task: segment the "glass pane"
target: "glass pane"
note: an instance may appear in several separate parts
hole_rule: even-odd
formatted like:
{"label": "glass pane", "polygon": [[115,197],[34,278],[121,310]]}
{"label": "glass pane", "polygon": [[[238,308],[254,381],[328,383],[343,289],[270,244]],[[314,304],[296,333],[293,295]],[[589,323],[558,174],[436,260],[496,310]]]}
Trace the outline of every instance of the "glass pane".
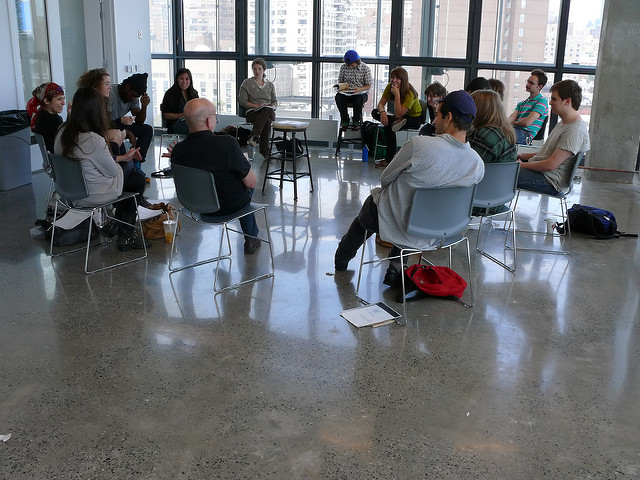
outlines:
{"label": "glass pane", "polygon": [[229,52],[235,51],[235,2],[231,0],[205,1],[183,0],[184,50],[189,51],[208,52],[212,51]]}
{"label": "glass pane", "polygon": [[[527,80],[530,75],[530,71],[518,71],[486,70],[478,70],[478,76],[482,76],[488,79],[495,78],[501,81],[505,85],[503,102],[505,110],[508,116],[515,110],[517,103],[526,99],[529,95],[525,89]],[[553,82],[551,76],[541,93],[548,101],[550,98],[550,93],[549,89]]]}
{"label": "glass pane", "polygon": [[433,67],[407,67],[410,82],[419,94],[421,98],[426,100],[424,93],[427,86],[432,83],[437,81],[445,87],[448,92],[464,89],[465,70],[461,69],[456,69]]}
{"label": "glass pane", "polygon": [[160,106],[167,90],[173,85],[174,75],[171,61],[166,59],[152,59],[151,63],[152,67],[151,98],[153,109],[152,113],[153,117],[153,124],[155,127],[159,127],[163,126],[161,117]]}
{"label": "glass pane", "polygon": [[[267,62],[267,66],[266,75],[267,79],[274,83],[278,104],[276,114],[280,116],[292,117],[311,118],[311,93],[312,71],[310,62],[298,63],[272,62]],[[247,69],[251,72],[250,63]]]}
{"label": "glass pane", "polygon": [[149,0],[150,28],[151,53],[173,53],[173,45],[172,41],[173,35],[173,28],[172,17],[173,19],[172,5],[170,0]]}
{"label": "glass pane", "polygon": [[342,56],[346,50],[355,49],[363,57],[389,56],[390,33],[391,0],[363,0],[357,4],[357,8],[351,3],[323,2],[322,9],[321,55],[329,55]]}
{"label": "glass pane", "polygon": [[479,61],[496,62],[523,62],[536,64],[551,63],[555,62],[558,20],[560,8],[560,0],[551,0],[544,2],[529,2],[510,0],[484,0],[482,7],[482,21],[479,51]]}
{"label": "glass pane", "polygon": [[47,28],[45,4],[44,0],[15,0],[18,27],[19,43],[25,101],[29,100],[32,96],[32,92],[35,88],[43,83],[51,81],[48,32]]}
{"label": "glass pane", "polygon": [[580,2],[572,2],[569,15],[569,24],[566,43],[565,56],[565,64],[596,66],[597,62],[601,28],[604,0],[583,0]]}
{"label": "glass pane", "polygon": [[594,85],[595,75],[577,74],[564,74],[562,78],[565,80],[573,80],[577,82],[582,89],[582,100],[581,105],[578,111],[583,120],[589,125],[592,105],[593,101]]}
{"label": "glass pane", "polygon": [[445,57],[454,58],[465,58],[466,54],[469,8],[469,0],[403,0],[403,36],[402,53],[406,56]]}
{"label": "glass pane", "polygon": [[312,54],[313,7],[313,0],[300,0],[296,1],[284,0],[248,0],[248,48],[249,54]]}
{"label": "glass pane", "polygon": [[231,60],[185,60],[185,67],[191,70],[193,79],[193,86],[197,90],[200,97],[210,99],[216,106],[218,114],[236,114],[237,106],[236,79],[236,62]]}
{"label": "glass pane", "polygon": [[[339,113],[335,104],[335,97],[336,93],[333,87],[337,80],[341,63],[323,63],[321,66],[321,88],[320,92],[321,97],[319,118],[326,119],[339,119]],[[370,67],[373,80],[372,87],[368,93],[368,99],[363,108],[363,120],[371,120],[371,111],[376,105],[388,80],[388,66],[384,65],[367,65]],[[378,80],[378,75],[383,76],[382,80]]]}

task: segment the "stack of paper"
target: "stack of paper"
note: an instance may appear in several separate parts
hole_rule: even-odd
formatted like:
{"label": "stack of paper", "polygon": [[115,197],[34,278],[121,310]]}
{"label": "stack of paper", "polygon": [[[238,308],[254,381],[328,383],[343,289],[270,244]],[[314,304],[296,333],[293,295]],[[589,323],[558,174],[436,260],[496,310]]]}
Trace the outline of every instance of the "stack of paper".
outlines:
{"label": "stack of paper", "polygon": [[353,325],[358,328],[366,326],[376,327],[391,323],[396,319],[401,317],[401,315],[382,302],[371,304],[343,311],[341,315]]}

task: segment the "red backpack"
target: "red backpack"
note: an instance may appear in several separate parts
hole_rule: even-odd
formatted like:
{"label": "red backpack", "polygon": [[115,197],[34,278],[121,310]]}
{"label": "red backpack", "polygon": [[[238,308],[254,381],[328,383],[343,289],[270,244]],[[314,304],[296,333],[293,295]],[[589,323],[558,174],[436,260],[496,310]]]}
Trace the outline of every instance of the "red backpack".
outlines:
{"label": "red backpack", "polygon": [[461,298],[468,283],[463,278],[450,268],[446,267],[414,264],[408,267],[405,271],[406,275],[419,290],[429,295],[446,297],[449,296],[455,296]]}

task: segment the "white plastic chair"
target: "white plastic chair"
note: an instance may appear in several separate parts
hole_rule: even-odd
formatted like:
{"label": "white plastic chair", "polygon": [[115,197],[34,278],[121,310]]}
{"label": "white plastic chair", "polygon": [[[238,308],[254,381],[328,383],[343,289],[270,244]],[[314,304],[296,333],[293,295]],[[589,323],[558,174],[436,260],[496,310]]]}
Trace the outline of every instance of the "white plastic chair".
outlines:
{"label": "white plastic chair", "polygon": [[[449,258],[448,265],[451,269],[452,259],[452,248],[462,242],[466,243],[468,275],[468,283],[471,300],[470,304],[460,301],[468,308],[473,307],[473,296],[469,244],[468,238],[463,234],[470,223],[476,184],[465,187],[449,187],[417,189],[414,193],[407,230],[411,234],[424,239],[431,239],[438,240],[429,248],[424,250],[410,246],[397,245],[400,250],[400,256],[390,257],[364,261],[365,250],[367,243],[367,232],[363,245],[357,283],[356,292],[358,299],[364,303],[369,303],[359,296],[362,268],[365,265],[399,258],[403,266],[405,262],[405,258],[411,255],[418,254],[420,264],[423,260],[429,263],[423,256],[423,252],[439,250],[445,248],[449,249]],[[405,276],[402,272],[403,319],[397,323],[404,324],[407,318]]]}

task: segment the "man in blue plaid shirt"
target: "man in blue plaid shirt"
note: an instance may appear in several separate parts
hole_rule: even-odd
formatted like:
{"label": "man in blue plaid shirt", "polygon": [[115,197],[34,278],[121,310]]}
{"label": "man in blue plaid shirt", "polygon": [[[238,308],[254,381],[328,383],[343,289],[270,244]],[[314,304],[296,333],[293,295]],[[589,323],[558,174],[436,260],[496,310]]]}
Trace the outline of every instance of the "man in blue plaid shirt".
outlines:
{"label": "man in blue plaid shirt", "polygon": [[353,109],[352,130],[359,130],[362,123],[362,109],[368,98],[368,94],[372,81],[370,68],[364,64],[355,50],[348,50],[344,56],[344,63],[340,69],[338,79],[339,90],[335,97],[336,105],[340,113],[341,121],[341,130],[346,131],[349,126],[349,119],[348,108],[350,105]]}

